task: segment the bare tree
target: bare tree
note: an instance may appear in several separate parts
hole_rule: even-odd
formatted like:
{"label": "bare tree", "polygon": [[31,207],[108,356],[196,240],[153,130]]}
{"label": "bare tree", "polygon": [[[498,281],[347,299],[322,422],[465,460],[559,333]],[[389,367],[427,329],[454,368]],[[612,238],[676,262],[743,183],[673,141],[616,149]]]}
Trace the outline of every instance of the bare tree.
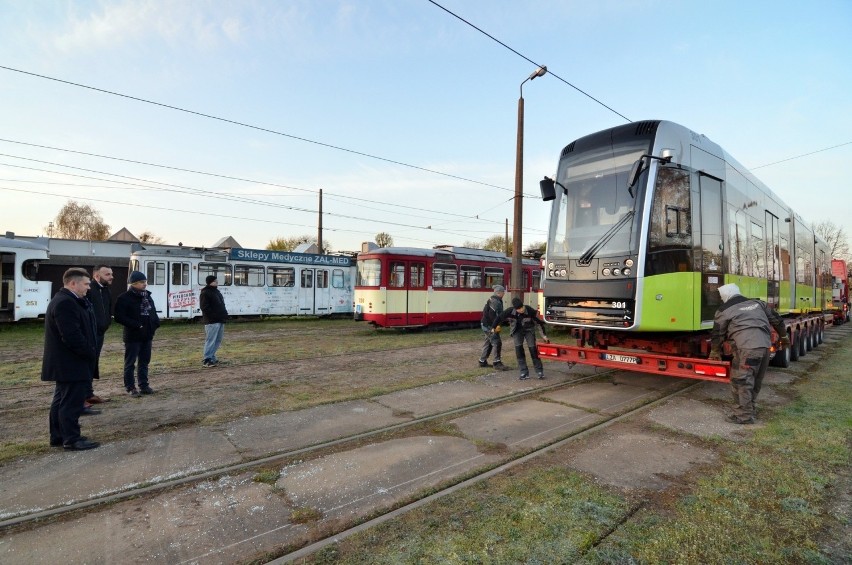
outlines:
{"label": "bare tree", "polygon": [[495,235],[485,239],[482,245],[481,249],[506,253],[507,255],[511,256],[513,247],[513,240],[510,238],[507,243],[506,236],[499,235]]}
{"label": "bare tree", "polygon": [[814,226],[814,232],[826,242],[830,249],[830,254],[832,258],[843,259],[849,261],[852,257],[850,254],[850,246],[847,235],[843,227],[838,226],[829,220],[824,220]]}
{"label": "bare tree", "polygon": [[546,242],[535,242],[528,245],[524,253],[530,255],[539,256],[543,255],[546,251]]}
{"label": "bare tree", "polygon": [[[305,234],[305,235],[290,237],[280,237],[270,240],[266,247],[267,250],[288,251],[294,251],[296,247],[304,243],[317,244],[317,237],[315,236]],[[332,246],[330,242],[323,240],[323,250],[326,254],[332,251]]]}
{"label": "bare tree", "polygon": [[146,230],[141,233],[138,238],[141,243],[156,244],[163,244],[164,242],[163,238],[150,231]]}
{"label": "bare tree", "polygon": [[375,235],[375,240],[376,244],[381,248],[392,247],[393,245],[393,239],[391,235],[385,232],[381,232]]}
{"label": "bare tree", "polygon": [[99,211],[87,204],[80,204],[73,200],[69,200],[58,213],[54,221],[51,230],[55,230],[58,237],[77,240],[105,240],[109,238],[109,225],[105,224]]}

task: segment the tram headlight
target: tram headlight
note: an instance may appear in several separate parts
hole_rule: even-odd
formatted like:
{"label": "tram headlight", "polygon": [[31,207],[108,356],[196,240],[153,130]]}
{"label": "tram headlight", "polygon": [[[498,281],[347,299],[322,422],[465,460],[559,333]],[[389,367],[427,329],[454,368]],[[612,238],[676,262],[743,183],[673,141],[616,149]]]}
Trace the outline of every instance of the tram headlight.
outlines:
{"label": "tram headlight", "polygon": [[560,273],[560,274],[562,277],[566,277],[567,275],[567,271],[566,269],[562,269]]}
{"label": "tram headlight", "polygon": [[621,272],[622,271],[618,268],[614,268],[612,272],[613,275],[616,276],[620,276]]}
{"label": "tram headlight", "polygon": [[[627,259],[625,262],[625,266],[627,267],[631,267],[634,265],[634,261],[631,259]],[[625,273],[628,274],[630,273]]]}
{"label": "tram headlight", "polygon": [[553,270],[555,265],[553,264],[555,263],[551,262],[548,265],[548,269],[552,271]]}
{"label": "tram headlight", "polygon": [[605,268],[601,271],[604,276],[608,276],[611,274],[611,270],[609,268]]}
{"label": "tram headlight", "polygon": [[626,268],[622,270],[623,274],[623,275],[628,276],[630,275],[632,271],[631,270],[630,268]]}

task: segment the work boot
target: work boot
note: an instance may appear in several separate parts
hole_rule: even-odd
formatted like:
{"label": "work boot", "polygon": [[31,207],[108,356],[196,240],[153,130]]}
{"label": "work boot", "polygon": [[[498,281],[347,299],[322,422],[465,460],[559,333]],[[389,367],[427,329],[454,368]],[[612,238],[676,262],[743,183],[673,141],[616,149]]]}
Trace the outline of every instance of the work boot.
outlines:
{"label": "work boot", "polygon": [[[479,360],[479,366],[480,368],[484,368],[491,367],[491,366],[487,361]],[[496,362],[495,365],[496,367]]]}
{"label": "work boot", "polygon": [[494,368],[500,371],[504,371],[509,369],[500,361],[495,361],[493,367]]}
{"label": "work boot", "polygon": [[519,380],[526,380],[530,379],[530,378],[529,374],[521,374],[519,378]]}
{"label": "work boot", "polygon": [[726,421],[734,424],[745,425],[755,424],[755,419],[752,417],[742,420],[740,420],[737,416],[733,415],[726,416]]}

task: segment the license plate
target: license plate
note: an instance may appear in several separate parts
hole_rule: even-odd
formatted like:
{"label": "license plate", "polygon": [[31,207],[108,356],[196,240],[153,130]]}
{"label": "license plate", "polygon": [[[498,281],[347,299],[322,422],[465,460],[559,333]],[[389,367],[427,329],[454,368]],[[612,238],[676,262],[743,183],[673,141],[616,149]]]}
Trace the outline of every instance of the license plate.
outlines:
{"label": "license plate", "polygon": [[639,358],[631,356],[612,354],[604,354],[604,359],[608,361],[612,361],[622,363],[639,364]]}

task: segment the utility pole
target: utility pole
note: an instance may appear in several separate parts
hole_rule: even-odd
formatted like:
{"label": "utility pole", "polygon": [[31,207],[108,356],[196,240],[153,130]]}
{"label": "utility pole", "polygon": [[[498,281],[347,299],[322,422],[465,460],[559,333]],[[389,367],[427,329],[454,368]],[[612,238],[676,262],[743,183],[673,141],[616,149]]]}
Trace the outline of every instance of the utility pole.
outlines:
{"label": "utility pole", "polygon": [[505,242],[504,240],[505,253],[507,257],[510,255],[509,242],[509,237],[508,218],[506,218],[505,221]]}
{"label": "utility pole", "polygon": [[323,254],[323,244],[322,233],[323,229],[322,224],[322,216],[323,212],[322,210],[323,200],[322,196],[323,190],[319,188],[319,209],[318,222],[317,245],[320,254]]}

